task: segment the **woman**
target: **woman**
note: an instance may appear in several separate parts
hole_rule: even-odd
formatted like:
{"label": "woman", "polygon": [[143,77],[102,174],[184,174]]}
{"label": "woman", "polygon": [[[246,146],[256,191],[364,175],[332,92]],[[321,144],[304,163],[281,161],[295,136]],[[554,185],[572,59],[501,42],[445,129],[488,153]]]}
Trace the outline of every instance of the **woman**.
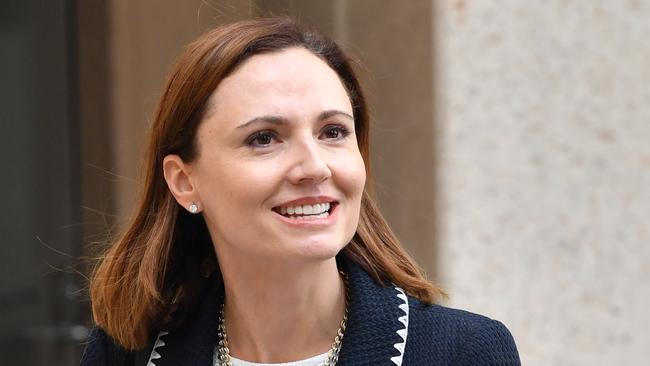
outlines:
{"label": "woman", "polygon": [[81,365],[257,365],[261,364],[310,365],[518,365],[518,354],[510,332],[499,322],[477,315],[432,304],[445,294],[427,280],[388,227],[369,194],[369,120],[364,96],[348,59],[334,43],[313,32],[307,32],[287,18],[263,18],[228,24],[206,33],[188,47],[170,76],[153,124],[146,165],[147,173],[142,203],[126,234],[108,250],[93,276],[91,292],[96,327],[87,346]]}

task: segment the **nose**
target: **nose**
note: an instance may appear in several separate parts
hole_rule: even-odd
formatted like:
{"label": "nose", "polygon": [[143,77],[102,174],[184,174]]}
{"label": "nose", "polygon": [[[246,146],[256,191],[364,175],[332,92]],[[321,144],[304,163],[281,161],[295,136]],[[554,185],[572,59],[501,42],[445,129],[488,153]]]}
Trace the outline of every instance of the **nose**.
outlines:
{"label": "nose", "polygon": [[308,142],[300,142],[291,153],[294,155],[294,163],[291,168],[288,175],[289,180],[294,184],[315,183],[320,183],[330,178],[332,173],[323,150],[313,141]]}

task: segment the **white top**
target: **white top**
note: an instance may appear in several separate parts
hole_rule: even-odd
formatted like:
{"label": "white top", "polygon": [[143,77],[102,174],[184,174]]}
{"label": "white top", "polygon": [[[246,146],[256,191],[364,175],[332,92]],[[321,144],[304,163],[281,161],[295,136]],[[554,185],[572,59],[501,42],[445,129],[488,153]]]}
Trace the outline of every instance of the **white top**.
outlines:
{"label": "white top", "polygon": [[[306,359],[283,363],[258,363],[241,360],[237,358],[231,356],[231,361],[233,366],[319,366],[323,364],[327,359],[329,352],[328,352]],[[215,348],[214,366],[219,366],[218,357],[218,351],[216,347]]]}

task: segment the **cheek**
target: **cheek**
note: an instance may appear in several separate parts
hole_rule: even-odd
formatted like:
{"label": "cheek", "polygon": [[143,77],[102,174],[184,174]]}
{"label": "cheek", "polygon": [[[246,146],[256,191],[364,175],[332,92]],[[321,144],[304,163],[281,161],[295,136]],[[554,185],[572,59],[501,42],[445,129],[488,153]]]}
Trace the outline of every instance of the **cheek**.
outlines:
{"label": "cheek", "polygon": [[213,239],[215,243],[224,241],[233,243],[250,241],[250,236],[255,234],[255,230],[251,230],[251,221],[256,219],[261,212],[260,208],[269,194],[268,179],[263,178],[269,174],[264,174],[265,170],[245,163],[238,164],[212,164],[201,178],[200,197],[205,208],[204,215]]}
{"label": "cheek", "polygon": [[338,164],[339,164],[338,170],[339,180],[342,187],[344,189],[351,199],[360,200],[366,181],[366,174],[365,165],[361,156],[359,153],[352,155],[347,159],[341,159]]}
{"label": "cheek", "polygon": [[222,207],[230,209],[246,206],[255,199],[259,199],[259,196],[264,193],[264,176],[268,175],[263,168],[252,166],[245,164],[221,163],[216,162],[205,168],[200,179],[200,195],[211,202],[205,202],[217,208]]}
{"label": "cheek", "polygon": [[201,178],[200,194],[204,207],[210,212],[206,212],[214,222],[240,222],[242,216],[251,218],[265,212],[259,208],[264,208],[268,202],[269,198],[273,196],[277,190],[278,185],[282,180],[282,172],[277,161],[268,160],[262,161],[252,161],[232,156],[225,158],[208,160],[202,167]]}

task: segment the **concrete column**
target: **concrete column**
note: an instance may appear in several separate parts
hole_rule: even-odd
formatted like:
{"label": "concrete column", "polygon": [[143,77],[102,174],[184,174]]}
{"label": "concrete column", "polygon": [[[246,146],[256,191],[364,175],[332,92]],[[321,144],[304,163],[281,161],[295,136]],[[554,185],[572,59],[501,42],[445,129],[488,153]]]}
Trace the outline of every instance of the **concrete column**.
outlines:
{"label": "concrete column", "polygon": [[644,363],[650,353],[650,317],[646,314],[650,306],[650,233],[647,222],[650,211],[650,52],[650,1],[598,2],[552,0],[542,3],[511,1],[436,1],[436,121],[439,149],[438,210],[443,281],[452,296],[452,304],[501,319],[512,330],[519,345],[524,365],[607,365]]}

